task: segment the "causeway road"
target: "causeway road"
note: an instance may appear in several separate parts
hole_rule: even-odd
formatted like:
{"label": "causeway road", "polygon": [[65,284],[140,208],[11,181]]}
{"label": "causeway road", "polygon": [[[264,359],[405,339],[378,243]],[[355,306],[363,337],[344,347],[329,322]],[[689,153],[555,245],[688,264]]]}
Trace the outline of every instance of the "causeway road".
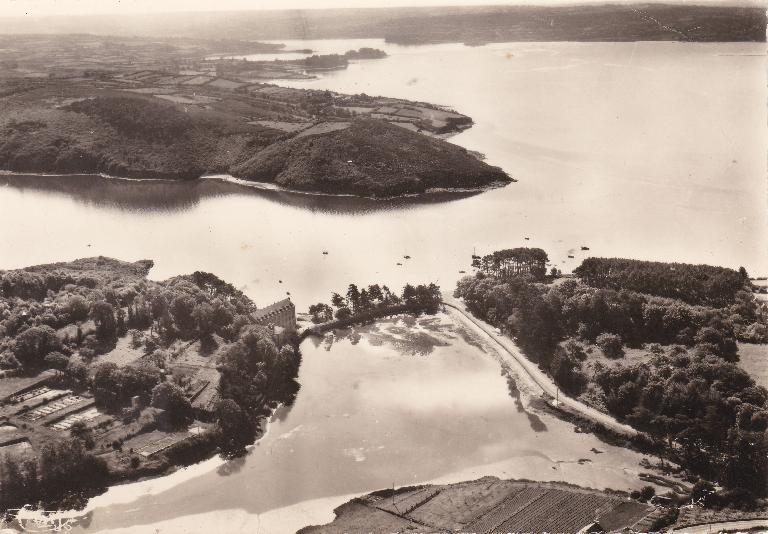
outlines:
{"label": "causeway road", "polygon": [[467,321],[468,325],[484,339],[488,339],[506,361],[518,368],[527,375],[536,386],[547,396],[558,399],[558,407],[600,424],[620,434],[631,437],[638,434],[638,431],[631,427],[618,421],[609,415],[599,411],[564,394],[555,384],[537,365],[526,358],[513,340],[506,336],[497,333],[495,328],[472,315],[462,301],[450,295],[443,294],[443,304],[459,312]]}

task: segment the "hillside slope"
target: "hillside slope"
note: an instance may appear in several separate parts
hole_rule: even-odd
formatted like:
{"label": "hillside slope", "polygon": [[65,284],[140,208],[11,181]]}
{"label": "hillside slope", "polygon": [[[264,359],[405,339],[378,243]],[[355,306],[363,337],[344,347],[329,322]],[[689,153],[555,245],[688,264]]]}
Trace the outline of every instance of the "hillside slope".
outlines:
{"label": "hillside slope", "polygon": [[228,174],[248,180],[273,183],[293,189],[338,194],[389,196],[423,192],[431,188],[481,189],[496,183],[507,184],[512,180],[500,169],[487,165],[467,151],[446,141],[377,119],[310,118],[308,114],[300,132],[288,132],[248,119],[266,105],[247,95],[220,95],[210,105],[200,106],[169,102],[149,95],[63,83],[40,85],[28,83],[9,84],[6,95],[0,94],[0,169],[15,172],[77,174],[104,173],[121,177],[144,178],[193,179],[208,174]]}
{"label": "hillside slope", "polygon": [[288,188],[329,193],[346,193],[376,196],[392,196],[402,194],[421,193],[432,188],[482,188],[498,183],[507,183],[512,180],[500,169],[484,163],[461,147],[380,121],[359,119],[353,122],[347,128],[321,135],[299,136],[271,145],[243,163],[232,168],[232,174],[249,180],[272,182]]}

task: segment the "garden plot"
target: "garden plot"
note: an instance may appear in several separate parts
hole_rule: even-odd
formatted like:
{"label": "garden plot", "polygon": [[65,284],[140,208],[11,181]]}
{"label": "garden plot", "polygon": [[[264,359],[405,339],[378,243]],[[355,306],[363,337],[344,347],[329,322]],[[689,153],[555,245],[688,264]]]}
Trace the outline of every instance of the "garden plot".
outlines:
{"label": "garden plot", "polygon": [[47,387],[43,386],[44,387],[36,388],[24,393],[13,396],[9,398],[9,403],[16,404],[24,402],[29,399],[39,396],[51,391],[51,389]]}
{"label": "garden plot", "polygon": [[32,396],[26,396],[23,402],[23,409],[26,410],[32,409],[50,402],[51,401],[64,397],[72,393],[71,390],[61,390],[57,389],[41,388],[46,390],[40,392],[36,395]]}
{"label": "garden plot", "polygon": [[121,367],[137,361],[145,355],[143,347],[133,348],[132,343],[131,336],[127,335],[117,340],[115,348],[111,351],[98,357],[98,362],[102,363],[105,362],[114,363]]}
{"label": "garden plot", "polygon": [[126,441],[123,445],[123,450],[132,449],[137,453],[143,457],[148,458],[167,449],[192,435],[189,431],[169,433],[156,430],[154,431],[138,435]]}
{"label": "garden plot", "polygon": [[96,407],[92,407],[87,410],[70,415],[55,424],[51,425],[55,430],[69,430],[75,422],[81,421],[86,423],[102,415]]}
{"label": "garden plot", "polygon": [[26,413],[22,417],[29,421],[35,421],[71,406],[86,399],[77,395],[69,395],[36,409]]}

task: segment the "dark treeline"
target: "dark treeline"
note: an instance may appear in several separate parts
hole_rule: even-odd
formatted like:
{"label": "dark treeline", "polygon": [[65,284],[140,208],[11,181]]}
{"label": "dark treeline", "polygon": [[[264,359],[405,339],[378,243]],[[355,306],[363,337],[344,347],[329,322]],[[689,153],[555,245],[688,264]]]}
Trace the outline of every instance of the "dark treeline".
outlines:
{"label": "dark treeline", "polygon": [[539,248],[518,247],[520,248],[500,250],[484,256],[473,256],[472,267],[476,268],[487,275],[491,275],[497,278],[505,279],[523,274],[530,274],[534,279],[541,280],[546,276],[546,265],[549,260],[546,252]]}
{"label": "dark treeline", "polygon": [[228,347],[222,355],[219,362],[221,377],[219,388],[221,399],[217,407],[218,430],[220,437],[219,450],[224,457],[233,457],[243,455],[246,446],[254,442],[267,415],[280,404],[292,404],[299,389],[296,379],[300,364],[300,354],[297,347],[290,344],[278,346],[269,332],[260,326],[251,326],[246,328],[237,341]]}
{"label": "dark treeline", "polygon": [[125,97],[87,99],[69,104],[69,110],[98,118],[113,126],[117,131],[128,136],[144,138],[154,141],[163,141],[170,140],[176,137],[186,137],[191,129],[195,127],[193,120],[186,114],[178,113],[175,108],[161,103],[147,102],[140,99]]}
{"label": "dark treeline", "polygon": [[105,490],[110,479],[106,462],[87,451],[80,440],[73,438],[52,442],[43,446],[37,458],[6,456],[0,458],[0,510],[6,510],[34,503],[57,506],[61,509],[82,507],[87,499]]}
{"label": "dark treeline", "polygon": [[193,179],[207,172],[224,172],[233,164],[276,141],[283,133],[234,119],[228,115],[211,110],[185,110],[180,106],[142,95],[123,93],[119,95],[104,94],[80,100],[62,108],[37,110],[34,102],[14,103],[0,118],[0,168],[18,171],[69,173],[104,173],[121,176]]}
{"label": "dark treeline", "polygon": [[736,340],[767,342],[762,337],[765,321],[764,313],[747,291],[740,292],[733,305],[726,308],[713,308],[689,305],[683,302],[631,291],[593,288],[575,280],[568,280],[556,285],[545,285],[521,278],[504,281],[492,276],[481,275],[462,279],[458,285],[458,296],[463,296],[472,311],[492,323],[502,325],[515,334],[530,353],[545,358],[552,352],[559,341],[568,337],[578,337],[594,343],[601,334],[613,334],[619,336],[624,344],[637,348],[645,343],[678,344],[690,347],[705,343],[717,355],[732,361],[737,358]]}
{"label": "dark treeline", "polygon": [[[501,271],[498,277],[482,270],[459,281],[455,295],[464,299],[470,311],[513,336],[529,358],[539,363],[564,391],[644,431],[657,447],[665,447],[668,454],[693,473],[718,481],[731,491],[763,496],[768,475],[768,459],[765,433],[768,422],[768,393],[734,363],[738,358],[736,339],[765,331],[768,318],[745,288],[732,295],[728,306],[721,308],[694,306],[678,300],[653,296],[653,282],[648,292],[593,287],[575,279],[545,285],[529,274],[511,276]],[[608,358],[622,359],[625,347],[646,348],[648,355],[637,364],[607,366],[597,362],[590,373],[583,366],[594,346]]]}
{"label": "dark treeline", "polygon": [[424,312],[432,314],[436,313],[442,299],[439,287],[433,283],[427,285],[421,284],[416,286],[405,284],[401,296],[393,292],[385,285],[374,284],[360,290],[356,284],[350,284],[344,296],[338,293],[332,293],[331,305],[324,303],[313,304],[309,307],[309,311],[315,324],[328,322],[334,319],[345,321],[357,315],[370,315],[369,312],[379,309],[387,309],[394,306],[403,305],[406,312],[417,313]]}
{"label": "dark treeline", "polygon": [[748,281],[747,273],[743,268],[739,271],[722,267],[676,263],[656,262],[616,258],[587,258],[573,272],[584,281],[594,287],[631,290],[659,296],[677,299],[692,304],[723,306],[733,303],[737,293],[744,289]]}
{"label": "dark treeline", "polygon": [[667,452],[686,469],[707,479],[718,481],[732,492],[732,500],[748,505],[752,496],[765,496],[768,477],[768,441],[765,436],[768,425],[768,391],[756,385],[750,375],[735,364],[725,361],[704,349],[686,350],[680,346],[668,353],[654,355],[647,363],[628,367],[606,368],[596,374],[594,381],[605,393],[605,404],[609,412],[666,445]]}

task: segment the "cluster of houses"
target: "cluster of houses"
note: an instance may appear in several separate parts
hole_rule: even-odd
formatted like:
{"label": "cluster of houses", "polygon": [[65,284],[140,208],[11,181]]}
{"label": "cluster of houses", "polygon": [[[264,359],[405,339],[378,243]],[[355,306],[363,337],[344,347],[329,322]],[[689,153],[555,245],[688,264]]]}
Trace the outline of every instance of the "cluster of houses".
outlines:
{"label": "cluster of houses", "polygon": [[[89,394],[75,395],[69,390],[58,389],[50,384],[56,373],[52,371],[45,371],[34,377],[8,377],[0,379],[0,452],[18,452],[22,448],[30,448],[29,435],[21,428],[22,423],[38,428],[43,431],[38,438],[53,437],[55,431],[67,431],[74,422],[81,420],[91,425],[109,417],[95,408],[93,396]],[[173,371],[188,377],[190,386],[190,400],[197,420],[204,422],[213,422],[215,408],[219,398],[218,389],[220,374],[217,368],[215,354],[205,357],[193,350],[183,354],[174,362]],[[271,330],[278,344],[284,343],[296,330],[296,313],[294,304],[289,299],[285,299],[257,310],[252,315],[254,322]],[[137,451],[148,456],[187,437],[187,433],[178,433],[168,436],[156,432],[158,443],[162,440],[164,447],[160,448],[148,436],[137,437],[137,446],[140,442],[145,447],[137,447]],[[138,408],[138,398],[136,398],[134,408]]]}

